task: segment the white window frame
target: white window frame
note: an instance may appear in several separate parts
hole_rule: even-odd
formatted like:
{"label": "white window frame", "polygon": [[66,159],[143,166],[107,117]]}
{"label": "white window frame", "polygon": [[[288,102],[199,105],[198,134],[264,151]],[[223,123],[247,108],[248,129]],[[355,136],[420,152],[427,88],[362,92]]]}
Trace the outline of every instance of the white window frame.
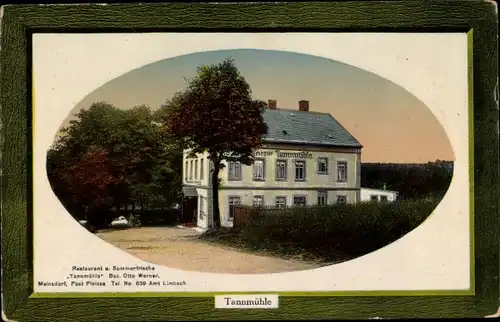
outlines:
{"label": "white window frame", "polygon": [[385,203],[389,202],[389,199],[387,195],[380,195],[380,202],[385,202]]}
{"label": "white window frame", "polygon": [[[275,201],[275,206],[279,208],[283,208],[287,207],[287,196],[276,196]],[[278,202],[278,200],[283,200],[284,202],[285,203]]]}
{"label": "white window frame", "polygon": [[200,219],[204,219],[206,214],[205,209],[205,208],[207,204],[207,198],[205,197],[200,197],[200,202],[199,217]]}
{"label": "white window frame", "polygon": [[[241,197],[236,195],[232,196],[228,196],[228,218],[231,222],[234,218],[234,212],[233,208],[230,208],[233,206],[242,204],[241,203]],[[233,202],[237,200],[237,203]]]}
{"label": "white window frame", "polygon": [[193,168],[194,164],[192,158],[190,161],[190,167],[189,180],[192,181],[193,179]]}
{"label": "white window frame", "polygon": [[194,179],[197,180],[198,180],[198,159],[195,159],[194,162]]}
{"label": "white window frame", "polygon": [[200,180],[203,180],[204,178],[204,158],[201,158],[200,163]]}
{"label": "white window frame", "polygon": [[379,196],[375,194],[371,195],[370,196],[370,201],[374,202],[377,201],[378,203],[379,199]]}
{"label": "white window frame", "polygon": [[[276,181],[287,181],[288,163],[286,159],[277,159],[276,162]],[[280,177],[280,168],[279,164],[283,164],[283,167],[284,175],[283,177]]]}
{"label": "white window frame", "polygon": [[[348,162],[346,161],[338,161],[337,164],[337,182],[348,182]],[[342,179],[341,172],[342,166],[344,166],[343,168],[344,172],[344,176]]]}
{"label": "white window frame", "polygon": [[[252,168],[253,170],[253,181],[265,181],[266,174],[265,167],[266,169],[266,164],[265,159],[259,158],[255,158],[257,159],[254,159]],[[259,164],[260,162],[262,165],[262,173],[257,176],[257,166],[255,165]]]}
{"label": "white window frame", "polygon": [[[319,190],[317,193],[317,197],[318,205],[323,206],[328,204],[328,191],[326,190]],[[324,200],[321,204],[320,199],[321,198],[325,199]]]}
{"label": "white window frame", "polygon": [[[317,173],[321,175],[328,175],[329,171],[328,162],[329,164],[328,159],[327,157],[319,157],[317,161]],[[320,169],[320,166],[323,162],[325,166],[325,169],[323,170]]]}
{"label": "white window frame", "polygon": [[[295,181],[302,182],[306,181],[307,171],[306,172],[307,165],[307,161],[305,160],[295,160]],[[303,169],[303,178],[298,178],[297,175],[298,164],[303,164],[302,171]]]}
{"label": "white window frame", "polygon": [[[305,195],[294,195],[292,200],[293,206],[306,206],[307,204],[307,196]],[[296,198],[302,198],[304,199],[304,203],[303,205],[301,204],[296,204],[295,201]]]}
{"label": "white window frame", "polygon": [[[347,196],[343,195],[337,195],[336,202],[338,204],[347,204]],[[342,197],[344,200],[344,202],[339,202],[339,201]]]}
{"label": "white window frame", "polygon": [[[264,206],[265,204],[264,200],[264,196],[262,195],[254,195],[252,198],[252,204],[254,207],[259,206]],[[256,200],[260,200],[260,203],[256,203]]]}
{"label": "white window frame", "polygon": [[236,162],[230,161],[232,162],[228,162],[228,171],[227,176],[228,174],[227,180],[230,181],[242,181],[242,167],[240,162]]}

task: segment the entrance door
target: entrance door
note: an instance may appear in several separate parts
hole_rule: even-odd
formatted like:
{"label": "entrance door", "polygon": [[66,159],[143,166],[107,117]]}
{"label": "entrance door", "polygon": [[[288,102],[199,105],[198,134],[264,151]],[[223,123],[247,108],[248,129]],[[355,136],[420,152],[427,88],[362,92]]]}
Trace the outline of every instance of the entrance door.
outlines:
{"label": "entrance door", "polygon": [[197,210],[198,202],[197,197],[190,197],[186,196],[184,198],[183,219],[183,223],[189,223],[193,225],[197,225]]}

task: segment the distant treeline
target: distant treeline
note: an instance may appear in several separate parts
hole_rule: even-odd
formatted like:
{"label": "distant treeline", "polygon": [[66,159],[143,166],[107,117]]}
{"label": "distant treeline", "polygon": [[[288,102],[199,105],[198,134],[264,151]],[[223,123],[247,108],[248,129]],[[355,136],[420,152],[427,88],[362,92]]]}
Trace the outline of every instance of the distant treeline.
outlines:
{"label": "distant treeline", "polygon": [[442,198],[450,185],[453,173],[453,161],[448,161],[436,160],[435,162],[406,164],[398,163],[362,163],[361,168],[361,186],[367,188],[384,189],[398,191],[400,199]]}

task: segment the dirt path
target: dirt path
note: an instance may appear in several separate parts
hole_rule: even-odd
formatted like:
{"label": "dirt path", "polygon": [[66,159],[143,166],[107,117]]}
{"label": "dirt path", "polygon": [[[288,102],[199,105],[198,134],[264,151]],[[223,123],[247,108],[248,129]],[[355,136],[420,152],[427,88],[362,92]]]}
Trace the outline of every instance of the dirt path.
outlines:
{"label": "dirt path", "polygon": [[110,243],[148,262],[185,270],[220,273],[239,273],[243,274],[272,273],[310,269],[318,266],[311,263],[258,255],[206,242],[197,238],[199,234],[191,228],[161,227],[143,227],[103,232],[95,234]]}

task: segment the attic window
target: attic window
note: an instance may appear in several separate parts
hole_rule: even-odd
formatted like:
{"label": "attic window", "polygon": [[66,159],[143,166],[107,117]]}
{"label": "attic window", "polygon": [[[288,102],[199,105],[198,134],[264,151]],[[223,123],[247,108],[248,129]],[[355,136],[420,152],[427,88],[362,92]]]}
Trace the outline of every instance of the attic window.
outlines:
{"label": "attic window", "polygon": [[328,134],[329,139],[330,138],[332,138],[334,137],[330,134]]}
{"label": "attic window", "polygon": [[284,130],[281,132],[285,135],[286,135],[289,133],[285,130]]}

